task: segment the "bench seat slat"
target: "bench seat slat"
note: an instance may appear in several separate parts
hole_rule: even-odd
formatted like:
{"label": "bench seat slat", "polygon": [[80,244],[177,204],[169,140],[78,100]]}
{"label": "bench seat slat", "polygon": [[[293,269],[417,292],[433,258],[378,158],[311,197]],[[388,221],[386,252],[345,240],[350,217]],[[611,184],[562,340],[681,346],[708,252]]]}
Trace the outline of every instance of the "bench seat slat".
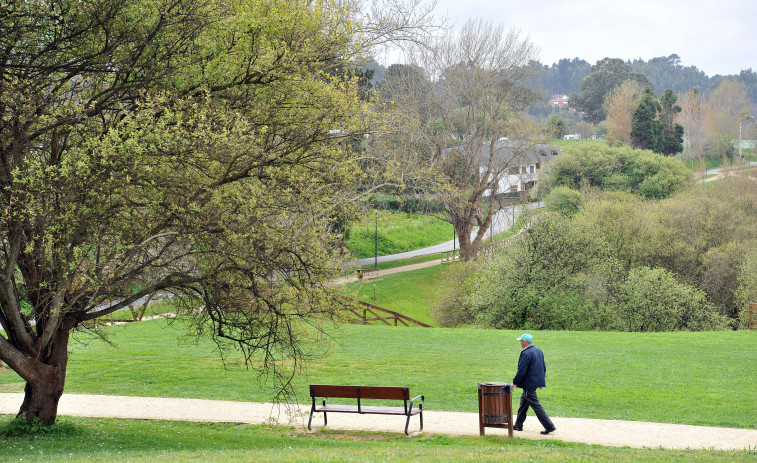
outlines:
{"label": "bench seat slat", "polygon": [[[371,406],[361,406],[360,410],[362,414],[373,414],[396,415],[400,415],[407,416],[407,415],[403,407],[393,407]],[[353,413],[358,413],[358,407],[350,405],[341,405],[329,404],[325,406],[321,405],[315,407],[315,412],[330,412]],[[420,413],[422,410],[418,408],[414,408],[410,414],[412,416]]]}
{"label": "bench seat slat", "polygon": [[405,387],[379,386],[359,386],[337,385],[310,385],[311,397],[348,398],[358,398],[358,391],[361,399],[382,399],[409,400],[409,388]]}

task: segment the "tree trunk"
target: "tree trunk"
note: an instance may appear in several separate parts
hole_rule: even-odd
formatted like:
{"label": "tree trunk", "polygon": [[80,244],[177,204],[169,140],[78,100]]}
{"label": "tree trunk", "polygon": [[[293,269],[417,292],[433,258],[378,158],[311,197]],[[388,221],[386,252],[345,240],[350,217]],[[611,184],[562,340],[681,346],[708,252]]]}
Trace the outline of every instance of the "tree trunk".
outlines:
{"label": "tree trunk", "polygon": [[36,359],[32,358],[28,359],[26,375],[22,376],[26,379],[25,396],[17,417],[28,423],[36,418],[46,425],[53,425],[56,419],[59,401],[63,393],[64,387],[68,356],[67,346],[70,332],[73,326],[73,321],[68,319],[59,327],[45,351],[49,355],[41,355]]}
{"label": "tree trunk", "polygon": [[54,368],[47,365],[41,365],[40,374],[36,375],[39,379],[32,381],[27,381],[25,388],[25,396],[17,417],[28,423],[37,418],[45,425],[51,425],[55,422],[57,415],[58,404],[63,392],[65,377],[65,373],[59,368]]}
{"label": "tree trunk", "polygon": [[476,248],[473,244],[471,240],[471,232],[469,228],[466,228],[462,230],[458,230],[458,240],[460,248],[460,259],[464,261],[469,261],[474,259],[476,254]]}

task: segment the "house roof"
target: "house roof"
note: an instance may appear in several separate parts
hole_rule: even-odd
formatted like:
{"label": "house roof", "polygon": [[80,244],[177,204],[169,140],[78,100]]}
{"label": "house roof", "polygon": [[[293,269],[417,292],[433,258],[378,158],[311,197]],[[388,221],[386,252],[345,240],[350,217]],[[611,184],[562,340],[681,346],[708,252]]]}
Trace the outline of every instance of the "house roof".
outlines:
{"label": "house roof", "polygon": [[[536,144],[526,141],[504,139],[500,139],[494,145],[494,151],[495,159],[510,164],[516,164],[514,161],[519,165],[542,164],[552,162],[562,152],[561,148],[547,144]],[[481,159],[488,159],[490,152],[490,145],[488,142],[482,144],[480,152]]]}

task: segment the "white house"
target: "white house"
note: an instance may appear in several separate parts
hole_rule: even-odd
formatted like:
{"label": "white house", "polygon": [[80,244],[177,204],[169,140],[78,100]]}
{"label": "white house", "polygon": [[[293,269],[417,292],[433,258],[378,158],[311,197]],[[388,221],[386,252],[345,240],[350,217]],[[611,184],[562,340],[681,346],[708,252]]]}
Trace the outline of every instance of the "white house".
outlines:
{"label": "white house", "polygon": [[[494,143],[493,171],[499,177],[494,195],[511,194],[529,190],[535,186],[538,174],[541,168],[555,159],[561,153],[561,149],[553,145],[539,144],[503,138]],[[484,142],[476,154],[482,174],[486,171],[490,158],[490,143]],[[443,153],[463,148],[447,148]],[[492,190],[484,192],[484,196],[491,196]]]}
{"label": "white house", "polygon": [[502,145],[498,142],[503,160],[508,163],[508,167],[500,178],[497,190],[497,194],[519,192],[529,190],[535,186],[538,174],[542,167],[556,159],[561,152],[560,148],[545,144],[534,144],[527,146],[518,146],[508,142]]}

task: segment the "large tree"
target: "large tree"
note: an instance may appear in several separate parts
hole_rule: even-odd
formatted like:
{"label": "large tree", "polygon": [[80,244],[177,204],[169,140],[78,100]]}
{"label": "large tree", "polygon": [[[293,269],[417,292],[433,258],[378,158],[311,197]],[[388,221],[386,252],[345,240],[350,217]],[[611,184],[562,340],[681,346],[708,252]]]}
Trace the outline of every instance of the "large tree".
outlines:
{"label": "large tree", "polygon": [[743,115],[749,113],[752,104],[746,85],[737,79],[728,79],[720,83],[711,94],[708,100],[708,120],[707,125],[712,137],[723,136],[732,140],[738,138],[739,124],[741,122]]}
{"label": "large tree", "polygon": [[19,417],[53,423],[64,386],[70,334],[156,291],[172,292],[187,310],[196,332],[207,332],[222,346],[233,342],[253,367],[270,372],[285,387],[291,374],[276,367],[278,359],[293,358],[296,366],[305,354],[303,340],[312,317],[329,317],[333,309],[322,283],[337,271],[342,254],[333,225],[347,213],[361,169],[346,139],[362,132],[371,112],[346,64],[362,44],[389,40],[381,24],[404,24],[403,33],[417,17],[401,13],[375,18],[359,27],[354,21],[362,11],[354,2],[329,1],[125,0],[58,0],[51,2],[20,0],[6,2],[0,11],[0,192],[3,202],[0,236],[0,357],[27,382]]}
{"label": "large tree", "polygon": [[606,140],[611,145],[618,142],[628,145],[632,145],[631,135],[633,114],[640,102],[643,89],[637,81],[629,79],[613,90],[608,96],[605,103],[607,131]]}
{"label": "large tree", "polygon": [[[429,160],[439,182],[436,191],[444,205],[448,220],[452,223],[459,237],[462,259],[469,259],[475,256],[477,248],[490,226],[498,208],[495,200],[500,180],[509,168],[520,165],[522,156],[530,146],[529,137],[533,135],[533,129],[524,116],[523,110],[536,96],[518,84],[531,72],[528,64],[536,54],[534,45],[515,31],[506,32],[503,27],[480,21],[467,21],[458,32],[451,33],[431,46],[418,49],[413,56],[413,65],[394,75],[388,71],[386,85],[396,103],[412,108],[421,124],[412,142],[431,155]],[[507,144],[497,142],[506,137],[511,139]]]}
{"label": "large tree", "polygon": [[680,105],[682,109],[676,116],[676,122],[680,123],[685,129],[686,135],[684,142],[684,146],[683,155],[685,159],[700,159],[704,160],[705,147],[707,140],[706,125],[706,98],[698,91],[693,89],[679,96]]}
{"label": "large tree", "polygon": [[570,106],[581,112],[585,120],[593,123],[597,123],[605,119],[606,115],[605,99],[614,89],[629,79],[633,80],[643,87],[651,85],[648,79],[642,73],[632,72],[630,65],[617,58],[605,58],[598,61],[591,69],[591,73],[582,80],[580,86],[580,93],[572,94],[570,98]]}
{"label": "large tree", "polygon": [[662,147],[662,154],[667,155],[674,155],[683,151],[683,141],[684,127],[675,121],[676,115],[682,111],[682,107],[678,103],[678,97],[671,89],[666,89],[660,99],[660,119],[663,124]]}
{"label": "large tree", "polygon": [[683,137],[684,129],[682,125],[674,122],[676,114],[680,113],[683,109],[677,103],[677,97],[670,89],[666,90],[659,101],[656,94],[651,87],[645,88],[638,106],[633,114],[631,136],[633,146],[637,148],[646,149],[665,155],[673,155],[683,150]]}

